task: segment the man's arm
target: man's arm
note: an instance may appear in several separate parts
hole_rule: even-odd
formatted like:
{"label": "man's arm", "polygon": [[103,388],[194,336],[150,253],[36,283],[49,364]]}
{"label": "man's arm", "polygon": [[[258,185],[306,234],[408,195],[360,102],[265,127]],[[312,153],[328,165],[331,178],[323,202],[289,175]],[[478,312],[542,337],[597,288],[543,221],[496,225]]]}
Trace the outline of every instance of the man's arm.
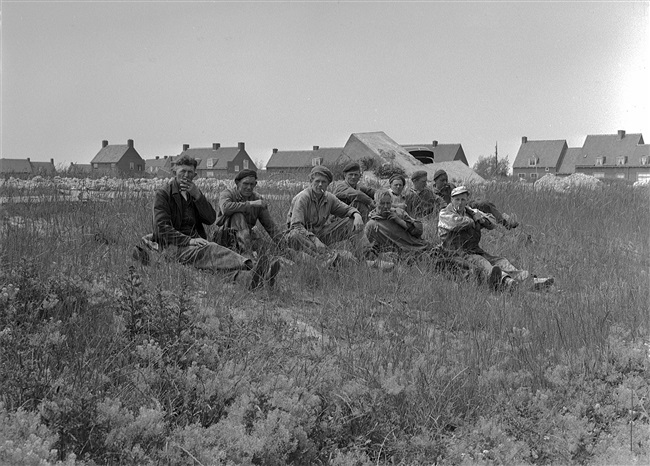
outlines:
{"label": "man's arm", "polygon": [[355,201],[357,201],[363,204],[370,206],[374,204],[373,198],[361,191],[353,188],[345,182],[337,182],[333,188],[332,193],[340,200],[348,205]]}
{"label": "man's arm", "polygon": [[464,215],[461,215],[452,209],[444,209],[440,212],[439,217],[438,228],[450,231],[459,231],[466,228],[472,228],[475,224],[473,219]]}
{"label": "man's arm", "polygon": [[174,245],[184,247],[189,246],[191,238],[179,231],[173,226],[171,204],[173,201],[169,195],[163,190],[159,190],[155,196],[153,208],[154,226],[157,233],[157,241],[163,245]]}
{"label": "man's arm", "polygon": [[397,215],[405,222],[406,226],[406,231],[410,234],[418,238],[422,236],[423,232],[423,225],[421,221],[416,219],[412,218],[408,213],[401,209],[396,209]]}
{"label": "man's arm", "polygon": [[194,203],[197,209],[199,216],[197,220],[206,225],[212,225],[216,220],[217,215],[215,210],[211,204],[204,195],[200,193],[199,197],[194,199]]}
{"label": "man's arm", "polygon": [[232,190],[228,189],[221,192],[219,198],[219,205],[222,215],[228,217],[235,213],[248,213],[252,211],[255,205],[248,201],[237,201]]}

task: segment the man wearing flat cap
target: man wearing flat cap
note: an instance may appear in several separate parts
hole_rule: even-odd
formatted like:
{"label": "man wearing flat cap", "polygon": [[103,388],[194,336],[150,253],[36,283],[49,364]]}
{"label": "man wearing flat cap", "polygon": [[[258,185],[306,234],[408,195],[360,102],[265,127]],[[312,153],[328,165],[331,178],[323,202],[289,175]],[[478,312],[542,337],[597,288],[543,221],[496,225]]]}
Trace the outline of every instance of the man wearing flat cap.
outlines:
{"label": "man wearing flat cap", "polygon": [[281,233],[270,215],[267,201],[254,190],[257,184],[257,171],[245,169],[235,175],[235,187],[221,192],[219,198],[219,210],[216,223],[217,227],[214,237],[214,241],[247,257],[254,258],[254,251],[261,250],[264,242],[263,234],[254,228],[258,221],[266,231],[275,244],[280,240]]}
{"label": "man wearing flat cap", "polygon": [[359,163],[355,162],[350,162],[343,168],[344,176],[344,180],[337,181],[332,186],[332,192],[338,199],[351,206],[357,209],[360,213],[364,222],[366,222],[370,211],[375,208],[374,200],[375,190],[359,184],[361,176],[361,167]]}
{"label": "man wearing flat cap", "polygon": [[451,191],[451,203],[439,212],[438,233],[445,251],[451,254],[456,255],[475,266],[481,280],[494,289],[506,289],[511,290],[515,288],[517,281],[524,281],[530,274],[524,270],[519,270],[509,262],[506,258],[489,254],[480,247],[481,229],[494,229],[498,221],[491,215],[468,206],[470,195],[469,190],[464,186],[458,186]]}
{"label": "man wearing flat cap", "polygon": [[427,187],[427,172],[423,170],[419,170],[414,172],[411,176],[413,187],[406,196],[406,210],[408,214],[417,219],[421,219],[430,215],[437,215],[440,210],[446,205],[443,199],[436,195],[432,190]]}
{"label": "man wearing flat cap", "polygon": [[[348,239],[363,233],[364,224],[361,215],[357,209],[343,202],[327,189],[333,178],[331,171],[326,166],[315,166],[310,173],[310,186],[299,193],[292,199],[287,221],[289,229],[286,235],[286,239],[289,246],[296,250],[305,252],[310,255],[317,256],[329,251],[328,246],[340,241]],[[338,220],[330,221],[330,216],[338,217]]]}

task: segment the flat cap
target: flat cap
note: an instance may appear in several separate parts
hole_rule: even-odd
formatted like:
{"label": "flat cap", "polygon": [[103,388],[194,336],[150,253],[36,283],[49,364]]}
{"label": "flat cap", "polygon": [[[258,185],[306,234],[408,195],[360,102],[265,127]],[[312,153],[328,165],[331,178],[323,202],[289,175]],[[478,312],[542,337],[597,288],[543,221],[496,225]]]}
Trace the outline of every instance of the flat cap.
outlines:
{"label": "flat cap", "polygon": [[444,175],[445,176],[447,176],[447,172],[446,171],[442,169],[438,169],[434,174],[433,180],[435,181],[437,178]]}
{"label": "flat cap", "polygon": [[393,181],[398,179],[402,181],[402,184],[406,185],[406,180],[404,176],[400,174],[396,173],[397,174],[393,174],[389,179],[389,184],[392,184]]}
{"label": "flat cap", "polygon": [[327,178],[330,183],[331,183],[333,179],[333,175],[331,171],[325,166],[321,165],[317,165],[312,168],[312,169],[310,173],[310,177],[313,177],[315,175],[321,175]]}
{"label": "flat cap", "polygon": [[234,179],[235,182],[239,181],[244,178],[249,177],[253,177],[256,179],[258,178],[257,173],[255,170],[249,169],[244,169],[237,173],[237,174],[235,178]]}
{"label": "flat cap", "polygon": [[461,194],[465,194],[465,193],[469,194],[469,190],[464,186],[458,186],[451,191],[451,197],[454,197]]}
{"label": "flat cap", "polygon": [[356,162],[351,162],[347,164],[343,167],[343,172],[346,173],[353,171],[361,171],[360,163]]}
{"label": "flat cap", "polygon": [[411,176],[411,180],[414,181],[427,176],[427,172],[423,170],[417,170],[419,171],[415,171]]}

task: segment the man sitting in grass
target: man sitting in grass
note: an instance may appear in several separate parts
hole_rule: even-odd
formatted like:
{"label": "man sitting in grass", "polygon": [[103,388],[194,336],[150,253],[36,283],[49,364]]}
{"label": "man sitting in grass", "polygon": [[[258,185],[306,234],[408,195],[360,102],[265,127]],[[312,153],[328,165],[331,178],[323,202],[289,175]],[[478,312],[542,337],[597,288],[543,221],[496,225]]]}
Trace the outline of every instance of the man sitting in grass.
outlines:
{"label": "man sitting in grass", "polygon": [[214,237],[215,242],[235,251],[248,258],[254,258],[254,252],[264,249],[264,238],[254,228],[258,221],[276,244],[280,239],[281,232],[271,217],[268,207],[268,202],[254,190],[257,184],[257,171],[246,169],[239,172],[234,179],[236,187],[222,191],[219,197],[219,211],[216,224],[217,228]]}
{"label": "man sitting in grass", "polygon": [[[508,229],[516,228],[520,224],[516,220],[509,215],[501,212],[495,205],[494,203],[480,199],[476,199],[469,202],[469,206],[474,209],[477,209],[485,213],[492,214],[498,224],[502,225]],[[456,186],[448,182],[448,176],[445,170],[439,169],[434,173],[434,182],[433,193],[444,199],[446,206],[451,202],[451,192]]]}
{"label": "man sitting in grass", "polygon": [[364,222],[367,221],[368,213],[375,207],[374,202],[374,196],[375,190],[359,184],[361,177],[361,167],[359,163],[355,162],[349,162],[343,169],[345,179],[340,181],[335,182],[332,186],[332,193],[340,200],[346,204],[351,206],[358,210],[361,215]]}
{"label": "man sitting in grass", "polygon": [[415,218],[420,219],[431,215],[435,216],[446,205],[443,200],[427,187],[427,172],[423,170],[415,171],[411,176],[411,180],[413,184],[413,188],[406,195],[406,210],[408,214]]}
{"label": "man sitting in grass", "polygon": [[216,213],[213,207],[193,181],[196,176],[197,160],[188,156],[183,156],[174,165],[175,176],[169,184],[156,192],[153,207],[153,234],[145,236],[141,245],[134,249],[134,258],[144,263],[148,262],[148,245],[152,249],[164,250],[166,257],[174,259],[183,264],[191,265],[199,269],[215,272],[228,272],[253,270],[249,288],[255,289],[262,285],[265,278],[272,287],[281,266],[277,261],[270,265],[268,256],[262,256],[255,265],[250,259],[216,243],[207,240],[204,224],[209,225],[216,221]]}
{"label": "man sitting in grass", "polygon": [[477,268],[481,279],[494,289],[514,290],[518,281],[524,281],[530,274],[524,270],[519,270],[509,262],[506,258],[489,254],[478,245],[481,239],[481,229],[493,229],[497,224],[495,217],[468,206],[470,194],[467,188],[462,185],[451,190],[451,203],[439,213],[438,232],[445,250],[462,258]]}

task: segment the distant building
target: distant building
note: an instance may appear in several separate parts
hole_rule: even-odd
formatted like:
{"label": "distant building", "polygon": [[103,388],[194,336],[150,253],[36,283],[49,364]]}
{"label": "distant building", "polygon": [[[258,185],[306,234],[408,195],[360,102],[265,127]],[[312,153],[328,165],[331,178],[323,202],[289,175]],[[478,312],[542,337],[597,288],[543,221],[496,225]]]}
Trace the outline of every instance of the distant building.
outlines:
{"label": "distant building", "polygon": [[273,149],[272,154],[266,166],[266,170],[270,172],[291,172],[310,171],[313,166],[319,165],[332,166],[336,165],[342,153],[343,148],[321,148],[318,146],[313,146],[312,150],[300,150],[280,151],[276,148]]}
{"label": "distant building", "polygon": [[188,144],[183,144],[183,150],[179,156],[188,155],[198,160],[197,173],[202,177],[209,178],[213,178],[219,175],[238,172],[244,169],[250,169],[257,170],[256,166],[246,151],[244,142],[239,142],[237,147],[221,147],[220,143],[213,143],[212,147],[204,148],[190,148]]}
{"label": "distant building", "polygon": [[73,176],[79,176],[77,177],[88,176],[93,173],[93,169],[91,164],[81,164],[71,163],[67,170],[67,173]]}
{"label": "distant building", "polygon": [[522,137],[522,142],[516,157],[513,163],[513,176],[530,181],[534,181],[549,173],[554,175],[558,173],[568,148],[566,140],[537,140],[531,141],[526,137]]}
{"label": "distant building", "polygon": [[402,145],[403,148],[417,159],[424,163],[460,161],[468,166],[468,162],[461,144],[457,143],[449,144],[440,144],[435,140],[430,144],[414,144]]}
{"label": "distant building", "polygon": [[617,134],[595,135],[587,135],[582,148],[569,148],[564,140],[529,141],[526,137],[522,137],[522,142],[516,158],[513,164],[513,175],[528,181],[534,181],[548,173],[560,176],[566,176],[576,173],[582,173],[603,179],[620,179],[631,183],[641,180],[650,178],[650,155],[648,145],[644,143],[642,134],[628,134],[623,130],[619,130]]}
{"label": "distant building", "polygon": [[7,178],[12,177],[17,178],[26,179],[32,176],[52,176],[56,174],[56,170],[54,164],[54,159],[52,159],[48,162],[32,162],[30,158],[24,159],[0,159],[0,176]]}
{"label": "distant building", "polygon": [[119,175],[143,175],[145,167],[145,162],[134,147],[134,143],[132,139],[128,139],[126,145],[109,145],[107,140],[102,141],[102,148],[91,161],[93,172],[95,172]]}
{"label": "distant building", "polygon": [[172,176],[172,167],[174,156],[156,156],[155,159],[149,159],[145,160],[145,171],[150,174],[163,178]]}

